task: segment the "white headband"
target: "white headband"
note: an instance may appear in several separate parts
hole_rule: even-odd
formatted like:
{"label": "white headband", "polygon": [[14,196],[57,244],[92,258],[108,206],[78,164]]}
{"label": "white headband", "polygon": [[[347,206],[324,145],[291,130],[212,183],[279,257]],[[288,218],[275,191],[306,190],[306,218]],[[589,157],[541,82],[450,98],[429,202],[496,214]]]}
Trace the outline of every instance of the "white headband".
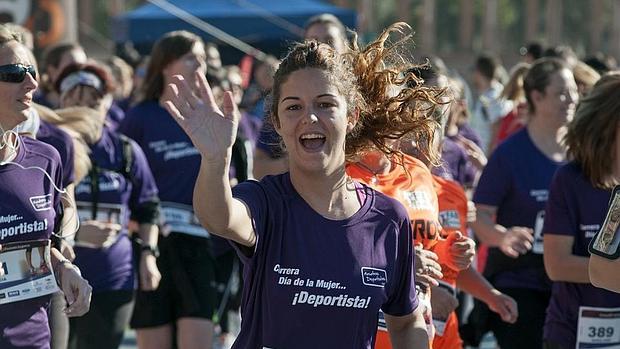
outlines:
{"label": "white headband", "polygon": [[82,85],[89,86],[94,88],[102,93],[105,91],[102,91],[103,84],[100,78],[96,75],[90,72],[84,71],[78,71],[73,73],[72,73],[63,79],[60,85],[60,93],[63,94],[77,86]]}

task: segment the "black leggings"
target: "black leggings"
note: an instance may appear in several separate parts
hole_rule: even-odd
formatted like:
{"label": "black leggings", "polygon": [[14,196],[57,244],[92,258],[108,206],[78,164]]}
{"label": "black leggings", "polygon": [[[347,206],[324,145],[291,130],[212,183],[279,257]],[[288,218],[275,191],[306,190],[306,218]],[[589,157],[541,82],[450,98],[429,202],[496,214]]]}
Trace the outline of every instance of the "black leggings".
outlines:
{"label": "black leggings", "polygon": [[93,293],[89,312],[81,317],[70,319],[70,326],[69,349],[117,349],[120,345],[123,339],[124,331],[127,327],[133,310],[134,298],[134,291],[121,290],[119,291],[110,291]]}

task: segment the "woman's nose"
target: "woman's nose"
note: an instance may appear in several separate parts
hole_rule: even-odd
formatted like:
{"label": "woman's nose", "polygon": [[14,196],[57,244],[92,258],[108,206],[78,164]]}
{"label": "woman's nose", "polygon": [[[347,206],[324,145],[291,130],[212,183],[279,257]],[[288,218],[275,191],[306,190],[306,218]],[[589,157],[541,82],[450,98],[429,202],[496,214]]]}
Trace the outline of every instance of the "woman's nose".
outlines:
{"label": "woman's nose", "polygon": [[318,118],[315,113],[311,112],[313,113],[310,113],[309,118],[311,123],[315,123],[318,122]]}
{"label": "woman's nose", "polygon": [[28,89],[29,90],[33,90],[37,88],[38,87],[38,83],[36,79],[29,73],[26,73],[26,76],[24,80],[25,85]]}

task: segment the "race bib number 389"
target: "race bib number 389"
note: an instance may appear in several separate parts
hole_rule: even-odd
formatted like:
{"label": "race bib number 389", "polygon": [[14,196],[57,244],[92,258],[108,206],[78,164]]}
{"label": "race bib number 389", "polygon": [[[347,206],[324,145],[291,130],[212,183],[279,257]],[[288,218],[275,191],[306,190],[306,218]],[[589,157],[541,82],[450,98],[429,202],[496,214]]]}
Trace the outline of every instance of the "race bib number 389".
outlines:
{"label": "race bib number 389", "polygon": [[578,349],[595,348],[616,349],[620,349],[620,308],[605,308],[587,307],[581,306],[579,312],[578,333],[576,347]]}
{"label": "race bib number 389", "polygon": [[56,292],[58,288],[52,271],[50,259],[50,240],[34,240],[32,241],[27,241],[3,244],[0,254],[0,305],[47,295]]}

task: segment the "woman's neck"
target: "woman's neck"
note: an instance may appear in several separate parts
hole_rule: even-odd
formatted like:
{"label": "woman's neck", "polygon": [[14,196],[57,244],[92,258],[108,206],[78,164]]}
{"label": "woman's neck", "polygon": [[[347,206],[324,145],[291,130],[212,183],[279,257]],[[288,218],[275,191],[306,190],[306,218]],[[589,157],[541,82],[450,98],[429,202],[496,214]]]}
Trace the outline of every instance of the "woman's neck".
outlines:
{"label": "woman's neck", "polygon": [[559,162],[565,161],[566,157],[566,149],[562,144],[562,139],[566,132],[566,125],[551,125],[543,119],[545,116],[535,116],[528,122],[527,131],[536,147],[545,155],[554,161]]}
{"label": "woman's neck", "polygon": [[325,174],[309,173],[291,166],[290,172],[290,176],[292,184],[295,189],[300,195],[313,209],[326,218],[336,220],[346,219],[352,216],[360,209],[361,205],[357,197],[356,190],[354,183],[346,173],[344,166],[329,174]]}

